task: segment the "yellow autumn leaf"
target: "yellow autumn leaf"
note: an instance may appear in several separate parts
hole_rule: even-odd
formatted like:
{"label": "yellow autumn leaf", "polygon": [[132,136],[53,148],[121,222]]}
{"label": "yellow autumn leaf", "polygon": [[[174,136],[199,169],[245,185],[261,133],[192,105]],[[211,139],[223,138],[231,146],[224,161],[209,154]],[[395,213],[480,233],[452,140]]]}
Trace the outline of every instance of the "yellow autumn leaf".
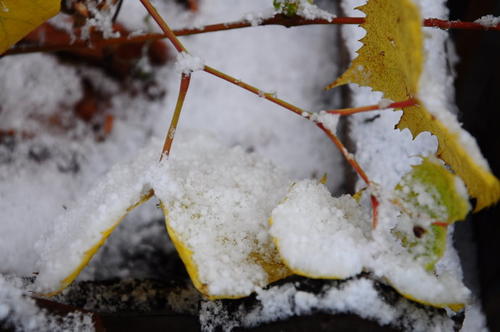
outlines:
{"label": "yellow autumn leaf", "polygon": [[[248,296],[248,294],[235,293],[221,294],[212,294],[209,287],[202,281],[203,277],[199,271],[197,262],[193,257],[194,252],[185,242],[185,238],[181,235],[177,233],[175,229],[171,226],[168,210],[162,202],[161,207],[165,216],[165,222],[167,231],[171,240],[186,268],[186,269],[195,288],[207,298],[211,300],[222,299],[236,299]],[[292,274],[280,260],[278,252],[275,248],[272,249],[266,248],[268,251],[266,256],[264,256],[260,253],[255,252],[251,254],[252,258],[257,264],[261,266],[268,276],[267,284],[280,280],[289,276]]]}
{"label": "yellow autumn leaf", "polygon": [[124,213],[119,219],[114,222],[110,228],[101,233],[101,237],[99,241],[92,245],[89,249],[85,251],[81,258],[81,260],[79,264],[73,271],[60,281],[58,288],[48,293],[42,294],[45,296],[53,296],[58,294],[70,285],[78,276],[84,268],[88,265],[90,261],[101,247],[103,246],[111,234],[127,215],[131,211],[137,207],[141,205],[147,201],[153,196],[154,193],[151,189],[147,194],[143,195],[138,201],[126,209]]}
{"label": "yellow autumn leaf", "polygon": [[61,0],[0,0],[0,54],[2,53],[44,22],[58,13],[60,9]]}
{"label": "yellow autumn leaf", "polygon": [[[394,1],[390,0],[371,1],[358,8],[366,14],[365,23],[360,25],[366,30],[366,35],[361,41],[364,45],[358,52],[358,56],[343,75],[326,88],[331,88],[349,83],[354,83],[364,86],[368,86],[377,91],[383,92],[385,98],[400,101],[417,97],[420,77],[423,69],[424,56],[423,51],[423,36],[419,11],[415,5],[409,0]],[[437,156],[447,163],[466,184],[469,195],[477,200],[476,211],[495,203],[500,199],[500,181],[487,169],[476,161],[466,149],[460,139],[461,132],[450,129],[425,108],[421,101],[415,106],[403,108],[403,115],[398,125],[400,129],[408,128],[415,136],[424,131],[430,132],[437,137],[439,144]]]}

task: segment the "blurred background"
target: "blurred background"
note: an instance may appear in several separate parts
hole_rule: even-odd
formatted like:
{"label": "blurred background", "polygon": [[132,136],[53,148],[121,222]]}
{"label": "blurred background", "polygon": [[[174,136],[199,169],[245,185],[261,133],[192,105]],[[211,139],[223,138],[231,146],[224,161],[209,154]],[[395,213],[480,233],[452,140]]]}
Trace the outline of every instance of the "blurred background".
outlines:
{"label": "blurred background", "polygon": [[[498,114],[500,110],[500,32],[485,32],[453,30],[451,34],[460,60],[456,67],[456,100],[459,111],[459,119],[465,128],[476,138],[481,149],[489,163],[494,174],[500,177],[500,123]],[[493,207],[472,216],[472,223],[462,223],[457,226],[457,233],[456,242],[473,238],[477,245],[477,252],[460,253],[463,257],[474,255],[477,260],[476,269],[483,308],[491,331],[500,331],[500,260],[498,256],[500,252],[500,205]],[[482,16],[489,14],[500,17],[500,0],[449,0],[448,4],[450,9],[450,20],[458,19],[466,21],[472,21]]]}

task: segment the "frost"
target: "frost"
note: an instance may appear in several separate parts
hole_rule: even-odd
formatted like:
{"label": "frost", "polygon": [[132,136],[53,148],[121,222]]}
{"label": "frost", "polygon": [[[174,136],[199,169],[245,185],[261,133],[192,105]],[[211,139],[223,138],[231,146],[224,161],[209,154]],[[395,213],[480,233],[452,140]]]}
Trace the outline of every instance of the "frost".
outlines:
{"label": "frost", "polygon": [[199,71],[204,69],[205,65],[204,61],[200,58],[192,55],[186,52],[180,52],[177,57],[176,68],[177,72],[184,74],[189,74],[195,71]]}

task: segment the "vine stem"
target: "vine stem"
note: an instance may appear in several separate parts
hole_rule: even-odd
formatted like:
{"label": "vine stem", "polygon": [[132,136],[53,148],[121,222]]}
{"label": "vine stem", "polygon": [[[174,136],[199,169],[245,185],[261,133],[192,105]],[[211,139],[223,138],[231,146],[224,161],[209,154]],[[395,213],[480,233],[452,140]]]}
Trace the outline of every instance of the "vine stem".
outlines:
{"label": "vine stem", "polygon": [[149,0],[140,0],[143,5],[159,26],[166,36],[170,41],[179,53],[188,51],[186,49],[170,28],[166,22],[157,11],[155,7],[151,4]]}
{"label": "vine stem", "polygon": [[160,162],[164,156],[168,156],[170,152],[173,141],[179,120],[185,98],[186,97],[190,82],[191,74],[184,74],[183,72],[181,79],[178,97],[174,112],[164,143],[161,156],[160,157]]}
{"label": "vine stem", "polygon": [[413,98],[408,99],[403,101],[398,102],[394,102],[386,106],[382,106],[379,104],[350,108],[337,109],[329,110],[325,111],[326,113],[339,115],[342,116],[350,115],[365,112],[373,111],[377,110],[392,109],[409,107],[417,105],[418,103],[417,99]]}
{"label": "vine stem", "polygon": [[[165,34],[157,33],[153,33],[136,36],[123,36],[112,38],[92,41],[91,46],[95,48],[119,44],[136,43],[167,38],[172,42],[178,51],[186,51],[183,45],[176,37],[212,32],[237,29],[255,26],[274,25],[280,25],[288,28],[290,27],[307,25],[348,24],[362,24],[366,21],[364,17],[338,17],[330,20],[324,19],[306,19],[299,16],[294,16],[290,17],[282,14],[277,14],[272,17],[263,20],[255,25],[250,22],[245,20],[207,25],[201,28],[186,28],[175,30],[171,30],[148,0],[141,0],[148,11],[163,30]],[[428,18],[423,20],[423,26],[443,29],[490,30],[500,31],[500,24],[493,26],[487,26],[474,22],[450,21],[434,18]],[[89,42],[85,40],[78,40],[71,44],[65,44],[19,47],[5,51],[2,55],[9,55],[39,52],[51,52],[68,50],[72,50],[89,47]]]}
{"label": "vine stem", "polygon": [[270,93],[266,93],[259,89],[253,86],[224,73],[214,68],[207,66],[205,66],[203,70],[208,73],[240,87],[285,108],[302,117],[313,121],[329,138],[335,145],[345,158],[367,185],[372,184],[365,172],[348,151],[344,145],[332,131],[324,126],[323,123],[313,119],[313,113],[304,110],[298,107],[276,97]]}
{"label": "vine stem", "polygon": [[[165,140],[160,158],[160,162],[166,155],[168,158],[172,146],[183,105],[190,85],[191,73],[182,73],[181,78],[179,91],[175,108]],[[170,28],[165,20],[161,16],[156,9],[150,2],[149,0],[140,0],[143,5],[159,26],[166,36],[176,49],[178,53],[188,52],[187,50]]]}

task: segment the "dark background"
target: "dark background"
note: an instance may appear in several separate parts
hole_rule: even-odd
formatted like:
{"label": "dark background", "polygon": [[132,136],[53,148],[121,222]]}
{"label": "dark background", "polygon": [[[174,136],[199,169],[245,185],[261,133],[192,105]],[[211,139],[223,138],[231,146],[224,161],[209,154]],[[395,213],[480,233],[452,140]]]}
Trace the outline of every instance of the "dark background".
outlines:
{"label": "dark background", "polygon": [[[496,31],[485,32],[455,30],[451,32],[457,52],[461,59],[457,67],[456,92],[456,100],[459,111],[459,119],[463,125],[477,140],[484,155],[489,162],[495,176],[500,177],[500,123],[498,114],[500,110],[500,32]],[[464,232],[470,232],[469,236],[475,240],[477,247],[476,258],[482,304],[491,331],[500,331],[500,209],[498,205],[472,216],[471,227],[463,227],[459,225],[457,230],[460,235],[458,241],[464,237]],[[484,15],[489,14],[500,17],[500,0],[449,0],[450,18],[468,21],[472,21]]]}

